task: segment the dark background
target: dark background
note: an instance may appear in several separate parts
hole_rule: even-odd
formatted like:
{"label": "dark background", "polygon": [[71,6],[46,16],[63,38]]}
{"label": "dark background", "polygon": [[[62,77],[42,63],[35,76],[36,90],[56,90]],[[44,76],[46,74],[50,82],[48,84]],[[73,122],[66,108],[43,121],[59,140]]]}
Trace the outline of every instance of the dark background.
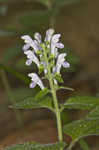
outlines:
{"label": "dark background", "polygon": [[[63,77],[65,82],[64,84],[72,87],[75,89],[75,93],[81,93],[90,95],[95,96],[99,96],[99,36],[99,0],[83,0],[81,2],[69,5],[65,5],[60,9],[60,13],[55,17],[56,21],[55,26],[55,30],[63,35],[61,40],[65,43],[65,47],[69,49],[66,50],[71,52],[74,56],[74,61],[70,63],[72,63],[73,69],[63,72]],[[2,74],[1,72],[0,81],[0,148],[4,147],[4,146],[13,144],[18,143],[22,143],[23,141],[32,140],[38,141],[42,143],[54,142],[57,140],[56,125],[53,114],[46,110],[21,111],[15,112],[7,107],[11,102],[9,100],[7,91],[3,82]],[[46,7],[36,1],[30,0],[14,0],[6,2],[0,2],[0,60],[7,57],[7,49],[16,45],[20,45],[21,43],[20,50],[20,55],[15,56],[10,58],[6,61],[4,63],[5,66],[9,66],[25,74],[29,71],[25,71],[20,64],[19,68],[15,67],[18,60],[19,60],[20,56],[25,57],[22,53],[21,48],[23,44],[20,38],[22,34],[28,34],[30,31],[30,35],[36,31],[39,31],[44,36],[45,31],[50,27],[49,23],[44,24],[42,23],[40,27],[35,24],[35,20],[31,20],[31,25],[25,26],[19,22],[18,18],[23,15],[27,13],[32,12],[46,11]],[[29,87],[19,80],[13,75],[6,71],[6,76],[10,86],[12,92],[17,89],[21,89],[21,86],[25,88]],[[93,137],[87,139],[90,145],[92,146],[92,150],[97,150],[99,149],[94,147],[98,147],[98,142],[99,138]],[[72,94],[72,92],[61,91],[58,95],[58,97],[64,99]],[[17,121],[16,117],[16,113],[21,116],[22,121]],[[70,118],[74,117],[74,111],[70,113]],[[84,112],[80,112],[80,117],[83,116]],[[26,93],[22,92],[21,97]],[[70,138],[66,137],[69,142]],[[13,47],[11,51],[15,51]],[[17,98],[18,100],[18,96],[16,93]],[[44,21],[46,22],[46,18]]]}

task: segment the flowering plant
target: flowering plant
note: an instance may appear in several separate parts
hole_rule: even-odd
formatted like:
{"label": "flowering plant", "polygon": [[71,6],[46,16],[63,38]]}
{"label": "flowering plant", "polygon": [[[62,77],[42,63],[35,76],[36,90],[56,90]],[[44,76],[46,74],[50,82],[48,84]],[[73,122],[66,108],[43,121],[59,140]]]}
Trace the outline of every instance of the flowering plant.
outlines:
{"label": "flowering plant", "polygon": [[[22,36],[21,38],[24,40],[25,44],[23,47],[24,54],[28,57],[27,58],[26,65],[31,65],[32,62],[34,62],[37,66],[39,70],[40,73],[43,72],[46,79],[50,79],[51,82],[54,82],[55,85],[58,85],[58,80],[60,83],[61,79],[62,81],[60,71],[62,66],[66,68],[67,68],[71,65],[65,60],[66,53],[61,53],[61,55],[58,51],[58,49],[60,49],[64,48],[64,46],[63,44],[59,42],[60,34],[54,34],[54,30],[52,29],[50,29],[46,31],[46,36],[44,40],[44,44],[42,41],[41,36],[39,33],[35,33],[34,37],[35,39],[36,40],[32,40],[30,36],[26,35]],[[31,81],[30,88],[34,88],[37,83],[43,91],[44,87],[44,86],[41,80],[37,74],[35,73],[29,73],[29,75],[27,76],[31,77],[32,83]]]}
{"label": "flowering plant", "polygon": [[[61,35],[59,34],[54,34],[54,29],[49,29],[46,31],[46,35],[44,41],[42,39],[40,34],[35,32],[34,37],[34,41],[29,35],[25,35],[21,37],[24,41],[25,43],[22,49],[27,58],[26,63],[27,67],[33,63],[37,65],[38,70],[38,74],[34,72],[28,74],[31,80],[29,87],[34,89],[37,84],[40,88],[40,92],[35,95],[34,98],[30,97],[19,103],[17,103],[12,106],[11,107],[15,109],[25,109],[42,108],[47,108],[53,112],[55,114],[57,122],[58,138],[58,142],[54,144],[41,145],[41,144],[33,142],[28,142],[23,144],[19,144],[11,147],[8,147],[9,150],[19,150],[23,149],[30,150],[39,150],[37,149],[44,150],[58,150],[58,149],[62,150],[64,149],[71,150],[77,141],[79,141],[81,147],[85,150],[89,150],[87,143],[83,140],[80,138],[91,135],[98,135],[99,133],[99,125],[98,127],[99,121],[98,117],[99,111],[99,100],[98,98],[90,97],[90,99],[86,96],[79,96],[71,97],[64,103],[60,104],[58,101],[56,92],[60,89],[74,90],[71,88],[67,87],[63,87],[58,84],[63,82],[63,81],[61,73],[61,69],[62,67],[66,68],[70,68],[70,64],[65,60],[66,54],[61,52],[64,47],[64,45],[60,42],[59,41]],[[87,116],[83,119],[77,121],[73,121],[73,122],[66,125],[62,129],[62,122],[61,115],[62,111],[67,108],[68,109],[79,109],[83,110],[86,109],[90,110],[90,111]],[[65,142],[62,141],[64,141],[63,136],[63,132],[68,135],[71,136],[72,140],[69,145]],[[43,84],[43,79],[47,79],[49,82],[49,88]],[[43,76],[42,78],[39,76]],[[50,95],[47,94],[50,93]]]}

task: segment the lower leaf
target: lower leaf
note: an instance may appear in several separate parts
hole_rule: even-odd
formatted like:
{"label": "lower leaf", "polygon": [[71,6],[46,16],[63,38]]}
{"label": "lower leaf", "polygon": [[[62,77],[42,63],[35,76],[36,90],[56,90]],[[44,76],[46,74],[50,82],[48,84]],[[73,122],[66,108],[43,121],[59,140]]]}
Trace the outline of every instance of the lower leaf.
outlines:
{"label": "lower leaf", "polygon": [[9,106],[10,108],[19,109],[27,109],[42,108],[46,108],[53,109],[51,98],[48,96],[44,97],[43,98],[39,100],[38,98],[38,100],[32,97],[25,98],[24,100],[18,103],[11,105],[13,106]]}
{"label": "lower leaf", "polygon": [[94,120],[96,119],[92,120],[87,119],[83,120],[73,121],[73,122],[68,124],[64,126],[64,133],[70,136],[71,136],[72,140],[72,142],[77,142],[80,138],[92,135],[99,135],[99,120]]}
{"label": "lower leaf", "polygon": [[9,147],[7,147],[1,150],[57,150],[61,148],[64,148],[66,145],[67,144],[63,142],[59,142],[52,144],[42,144],[34,142],[27,142],[23,144],[19,144]]}

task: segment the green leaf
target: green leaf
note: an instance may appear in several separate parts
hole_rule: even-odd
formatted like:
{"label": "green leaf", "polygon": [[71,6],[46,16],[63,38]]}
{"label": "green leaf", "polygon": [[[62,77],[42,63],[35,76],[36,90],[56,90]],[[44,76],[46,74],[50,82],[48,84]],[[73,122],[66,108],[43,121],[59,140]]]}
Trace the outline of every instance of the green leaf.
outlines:
{"label": "green leaf", "polygon": [[44,97],[42,99],[38,99],[38,100],[33,97],[30,97],[26,98],[22,101],[11,106],[10,107],[10,108],[19,109],[27,109],[42,108],[47,108],[52,109],[52,101],[50,97],[48,96]]}
{"label": "green leaf", "polygon": [[88,109],[89,110],[97,106],[98,104],[99,106],[99,98],[95,97],[87,96],[73,96],[75,97],[71,97],[68,99],[66,101],[62,106],[63,108],[74,109],[82,109],[83,110]]}
{"label": "green leaf", "polygon": [[82,120],[74,121],[64,126],[64,133],[70,136],[71,136],[73,143],[77,142],[80,138],[92,135],[99,135],[99,120],[92,120],[84,119],[86,120]]}
{"label": "green leaf", "polygon": [[99,106],[95,108],[91,111],[89,113],[87,116],[88,119],[99,119]]}
{"label": "green leaf", "polygon": [[73,4],[81,1],[82,0],[54,0],[53,6],[54,5],[61,7],[61,6]]}
{"label": "green leaf", "polygon": [[49,21],[50,15],[49,11],[37,11],[33,12],[27,13],[24,15],[19,17],[18,19],[20,24],[21,24],[28,27],[35,27],[33,26],[39,27],[43,25],[48,23]]}
{"label": "green leaf", "polygon": [[35,142],[25,142],[27,143],[14,145],[10,147],[7,147],[1,150],[57,150],[65,147],[66,143],[62,142],[58,142],[53,144],[42,144]]}
{"label": "green leaf", "polygon": [[66,90],[74,91],[74,89],[69,87],[64,86],[60,86],[60,88],[59,86],[57,90],[65,89]]}
{"label": "green leaf", "polygon": [[21,48],[22,49],[21,45],[18,45],[11,47],[7,49],[6,48],[2,56],[1,63],[5,64],[6,63],[10,60],[11,62],[11,59],[15,57],[16,56],[17,56],[22,53],[22,52]]}
{"label": "green leaf", "polygon": [[2,71],[3,70],[13,75],[17,78],[24,82],[25,84],[29,84],[31,80],[26,76],[23,74],[19,72],[18,72],[12,68],[8,66],[6,66],[2,64],[0,64],[0,70]]}

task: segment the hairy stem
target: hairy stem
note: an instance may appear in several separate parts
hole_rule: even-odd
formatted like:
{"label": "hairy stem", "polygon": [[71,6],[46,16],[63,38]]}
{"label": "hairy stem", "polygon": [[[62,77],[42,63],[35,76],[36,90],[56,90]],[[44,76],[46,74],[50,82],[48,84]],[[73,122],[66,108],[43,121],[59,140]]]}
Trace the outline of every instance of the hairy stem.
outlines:
{"label": "hairy stem", "polygon": [[51,91],[52,93],[53,99],[55,110],[56,117],[57,121],[58,137],[58,138],[60,142],[63,141],[62,128],[61,117],[60,110],[58,104],[57,96],[56,95],[56,91],[54,87],[53,80],[50,67],[47,56],[46,48],[44,46],[43,50],[44,48],[44,54],[46,65],[47,65],[48,77],[49,82]]}

